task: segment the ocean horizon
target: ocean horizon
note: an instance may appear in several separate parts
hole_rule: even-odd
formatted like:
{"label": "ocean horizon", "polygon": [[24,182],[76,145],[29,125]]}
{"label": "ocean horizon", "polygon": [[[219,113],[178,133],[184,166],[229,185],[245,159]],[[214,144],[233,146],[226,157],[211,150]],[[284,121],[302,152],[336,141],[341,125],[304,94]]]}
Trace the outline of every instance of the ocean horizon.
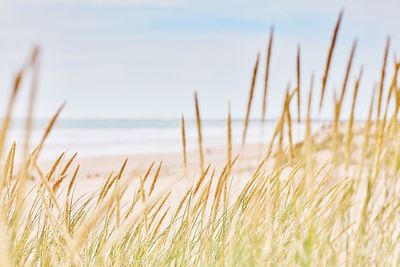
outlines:
{"label": "ocean horizon", "polygon": [[[181,127],[180,119],[62,119],[58,120],[45,143],[45,153],[41,155],[41,160],[53,159],[62,152],[73,153],[77,152],[80,157],[89,157],[98,156],[148,154],[177,153],[182,152]],[[220,119],[202,120],[202,135],[205,149],[226,146],[227,121]],[[265,122],[263,131],[261,127],[261,120],[251,120],[249,126],[246,140],[246,144],[256,144],[269,141],[276,126],[276,121],[269,120]],[[197,149],[197,130],[196,121],[192,119],[185,120],[187,151],[193,151]],[[18,148],[23,144],[25,135],[24,120],[14,120],[9,135],[8,142],[15,141]],[[37,144],[42,136],[49,120],[39,119],[34,121],[31,133],[31,145]],[[243,120],[235,118],[232,122],[232,140],[234,144],[241,144]],[[295,141],[301,139],[304,132],[304,123],[293,123],[293,132]]]}

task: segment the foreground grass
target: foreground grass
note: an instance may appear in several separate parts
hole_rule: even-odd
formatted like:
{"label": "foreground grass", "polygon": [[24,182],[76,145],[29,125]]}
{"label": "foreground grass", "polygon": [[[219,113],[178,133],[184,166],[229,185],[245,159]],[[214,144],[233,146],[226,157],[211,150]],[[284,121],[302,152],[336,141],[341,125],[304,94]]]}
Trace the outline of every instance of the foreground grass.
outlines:
{"label": "foreground grass", "polygon": [[[363,72],[358,75],[354,86],[352,112],[347,124],[339,124],[343,96],[337,99],[331,127],[324,132],[326,139],[320,140],[311,134],[312,123],[310,119],[312,95],[311,88],[308,99],[308,111],[305,124],[306,134],[302,143],[294,144],[292,140],[292,118],[290,106],[293,98],[300,95],[300,81],[294,91],[288,90],[274,134],[263,157],[251,173],[239,177],[234,172],[237,156],[232,154],[230,114],[227,121],[227,162],[221,171],[205,165],[202,147],[200,109],[197,97],[195,102],[199,137],[200,165],[201,172],[193,178],[193,184],[176,204],[167,204],[176,180],[171,180],[171,186],[159,188],[157,183],[162,167],[152,164],[142,177],[133,195],[126,196],[131,178],[124,175],[126,160],[118,172],[110,174],[95,194],[74,198],[75,181],[79,178],[79,166],[74,166],[75,155],[63,165],[63,155],[55,159],[51,170],[43,171],[36,161],[61,110],[51,120],[42,140],[33,151],[29,152],[30,119],[27,120],[27,143],[22,152],[24,160],[20,166],[15,163],[16,144],[6,148],[7,133],[15,100],[25,68],[17,75],[14,88],[1,130],[0,141],[1,164],[0,207],[1,266],[203,266],[259,266],[274,265],[329,266],[333,265],[360,266],[368,265],[395,266],[400,264],[399,183],[400,156],[398,111],[400,103],[400,89],[397,84],[398,63],[396,64],[392,82],[384,100],[384,84],[387,55],[387,48],[378,93],[372,100],[368,120],[360,126],[354,126],[354,111],[359,83]],[[244,145],[259,60],[257,59],[247,110],[243,141]],[[322,91],[325,87],[340,20],[339,19],[329,52]],[[187,172],[184,120],[182,116],[182,128],[184,163],[182,173]],[[351,53],[341,96],[346,92],[348,75],[354,53]],[[35,50],[29,65],[35,79],[37,54]],[[234,179],[244,181],[237,194],[233,192]],[[33,187],[29,180],[32,175],[39,178]],[[300,66],[298,62],[298,79],[300,80]],[[267,51],[270,57],[271,43]],[[301,102],[297,101],[298,112]],[[34,102],[31,96],[30,108]]]}

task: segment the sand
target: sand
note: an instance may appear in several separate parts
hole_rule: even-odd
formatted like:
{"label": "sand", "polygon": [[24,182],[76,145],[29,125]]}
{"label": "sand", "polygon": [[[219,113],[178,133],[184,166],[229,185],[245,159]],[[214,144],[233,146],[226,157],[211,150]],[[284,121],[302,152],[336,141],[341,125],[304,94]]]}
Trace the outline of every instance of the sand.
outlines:
{"label": "sand", "polygon": [[[172,199],[178,199],[185,194],[189,187],[197,182],[201,174],[199,163],[199,155],[197,151],[191,151],[187,153],[188,164],[186,174],[183,162],[183,153],[144,154],[86,157],[80,157],[78,150],[78,155],[73,164],[69,170],[69,175],[67,179],[60,188],[60,197],[62,198],[70,178],[78,163],[80,165],[80,169],[75,188],[74,195],[76,198],[98,192],[107,177],[112,171],[114,175],[118,173],[126,158],[128,161],[122,177],[132,182],[125,196],[128,198],[132,195],[151,164],[155,163],[145,185],[148,192],[148,190],[158,165],[162,162],[161,172],[158,180],[155,192],[164,190],[171,191],[173,195]],[[250,178],[257,168],[267,151],[268,144],[248,144],[244,146],[238,145],[233,145],[233,158],[238,155],[238,158],[231,172],[231,187],[234,191],[239,192]],[[223,169],[227,161],[227,151],[225,146],[217,147],[206,147],[204,151],[205,157],[205,168],[210,164],[210,171],[206,179],[210,179],[211,174],[215,169],[215,175],[213,179],[217,180]],[[315,155],[317,160],[321,165],[332,158],[332,152],[329,146],[322,147],[332,138],[332,126],[329,125],[322,128],[314,134],[313,139],[321,148]],[[363,137],[361,133],[364,125],[356,123],[353,152],[353,156],[358,155],[360,145]],[[40,162],[42,173],[46,174],[51,168],[53,162]],[[273,162],[273,155],[263,168],[268,172],[269,167]],[[346,124],[340,124],[339,130],[343,135],[347,128]],[[72,154],[70,152],[62,161],[61,166],[64,166]],[[40,183],[40,178],[36,176],[32,182],[36,184]],[[299,145],[295,143],[295,148]]]}
{"label": "sand", "polygon": [[[68,183],[76,166],[80,163],[80,170],[76,182],[73,195],[74,200],[83,200],[98,194],[107,176],[113,171],[114,175],[118,173],[124,161],[128,160],[122,180],[129,180],[130,184],[121,201],[122,205],[130,203],[140,185],[140,180],[154,161],[154,166],[145,184],[145,192],[147,196],[158,165],[162,162],[162,166],[159,178],[154,193],[164,197],[169,192],[171,193],[167,201],[166,206],[173,208],[177,206],[191,186],[197,183],[201,174],[199,163],[199,156],[197,151],[190,151],[187,155],[188,160],[187,173],[185,173],[182,153],[146,154],[87,157],[79,157],[79,153],[73,164],[68,171],[68,177],[61,186],[58,195],[60,203],[64,203]],[[268,144],[248,144],[243,147],[239,145],[233,145],[233,157],[239,155],[229,177],[230,196],[233,200],[242,190],[254,173],[267,152]],[[205,166],[210,165],[210,170],[205,180],[210,182],[211,174],[215,169],[215,174],[212,180],[212,192],[215,188],[219,177],[227,161],[227,152],[225,146],[219,147],[209,147],[205,149]],[[325,126],[313,135],[313,139],[319,150],[315,152],[314,156],[320,167],[332,159],[332,151],[329,143],[332,138],[332,126]],[[363,138],[362,132],[363,124],[355,125],[353,156],[359,156],[360,149]],[[261,170],[267,174],[273,171],[274,156],[272,155]],[[351,166],[349,171],[343,166],[335,169],[336,175],[348,175],[356,172]],[[52,162],[39,162],[42,173],[46,174],[51,168]],[[291,167],[287,166],[281,174],[281,179],[286,179],[286,174],[289,174]],[[346,124],[341,124],[338,131],[343,135],[347,128]],[[72,154],[68,154],[61,162],[61,170]],[[40,178],[36,176],[32,182],[32,186],[40,184]],[[207,182],[203,182],[203,188]],[[294,146],[299,147],[300,143]]]}
{"label": "sand", "polygon": [[[78,198],[82,196],[89,196],[90,194],[97,193],[102,184],[110,172],[117,174],[126,158],[128,161],[123,176],[124,179],[128,179],[132,182],[130,187],[125,195],[127,201],[133,194],[140,182],[140,178],[143,177],[150,165],[154,162],[154,166],[146,184],[147,191],[148,190],[158,165],[162,162],[162,166],[155,193],[164,190],[172,191],[172,195],[170,199],[171,203],[180,199],[186,192],[189,187],[198,181],[201,173],[199,163],[198,151],[190,151],[187,155],[188,160],[187,173],[185,174],[182,153],[148,154],[108,156],[84,157],[79,157],[79,153],[69,171],[69,176],[60,188],[60,201],[64,198],[67,185],[75,167],[79,164],[80,168],[79,174],[77,178],[74,194],[74,198]],[[267,149],[267,145],[260,145],[250,144],[243,147],[239,145],[233,146],[233,157],[239,155],[232,172],[232,187],[238,192],[249,178],[256,168],[265,154]],[[210,170],[209,175],[215,168],[215,175],[214,180],[218,179],[226,163],[227,157],[226,147],[205,148],[205,162],[206,168],[210,163]],[[53,162],[41,162],[40,164],[43,173],[47,173],[51,168]],[[62,162],[62,166],[65,165],[71,155],[67,155]],[[35,177],[32,183],[36,184],[40,182],[40,177]]]}

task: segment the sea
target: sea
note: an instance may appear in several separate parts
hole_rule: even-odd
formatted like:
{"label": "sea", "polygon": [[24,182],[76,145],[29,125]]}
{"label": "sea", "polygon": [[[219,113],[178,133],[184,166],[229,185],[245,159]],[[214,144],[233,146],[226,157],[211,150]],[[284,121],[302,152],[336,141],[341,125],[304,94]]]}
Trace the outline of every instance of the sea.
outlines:
{"label": "sea", "polygon": [[[181,119],[65,119],[57,122],[45,143],[41,157],[51,159],[63,152],[72,153],[78,152],[80,157],[85,157],[119,155],[174,153],[182,151]],[[227,140],[227,120],[212,119],[214,120],[202,120],[202,128],[203,144],[205,148],[226,146]],[[277,122],[273,120],[266,121],[264,125],[258,120],[251,120],[247,133],[246,144],[258,144],[262,142],[267,143],[273,135]],[[195,120],[185,120],[187,150],[192,151],[198,149],[198,134]],[[14,120],[8,135],[8,143],[15,141],[18,147],[22,147],[25,135],[24,124],[23,120]],[[33,121],[30,144],[34,145],[38,143],[43,135],[49,121],[41,119]],[[232,140],[234,144],[240,144],[242,139],[244,120],[232,120]],[[293,122],[293,136],[295,141],[303,138],[304,132],[304,124]]]}

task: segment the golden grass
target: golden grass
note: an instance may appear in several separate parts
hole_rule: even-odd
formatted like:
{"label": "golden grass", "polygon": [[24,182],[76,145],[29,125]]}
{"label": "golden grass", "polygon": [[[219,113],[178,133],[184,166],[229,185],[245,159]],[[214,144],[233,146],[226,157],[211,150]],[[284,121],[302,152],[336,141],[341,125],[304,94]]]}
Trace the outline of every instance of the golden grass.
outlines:
{"label": "golden grass", "polygon": [[187,160],[186,143],[186,135],[185,122],[183,114],[182,113],[181,120],[181,134],[182,144],[183,154],[182,152],[183,158],[183,163],[185,174],[186,176],[187,174]]}
{"label": "golden grass", "polygon": [[296,88],[297,94],[297,120],[299,124],[301,120],[301,54],[300,45],[299,45],[297,50],[296,65],[296,72],[297,84]]}
{"label": "golden grass", "polygon": [[386,69],[387,61],[390,45],[390,37],[388,37],[387,40],[384,52],[383,64],[382,65],[380,82],[379,89],[378,102],[377,115],[377,119],[380,119],[381,109],[383,92],[384,90],[384,85],[386,74]]}
{"label": "golden grass", "polygon": [[355,113],[355,107],[359,88],[361,79],[362,77],[363,69],[362,67],[355,83],[354,88],[352,100],[350,118],[349,117],[347,136],[347,143],[346,148],[347,146],[346,155],[346,164],[347,168],[349,166],[349,162],[351,158],[352,145],[353,141],[353,128]]}
{"label": "golden grass", "polygon": [[324,98],[328,79],[330,68],[334,50],[336,43],[337,37],[342,19],[343,15],[343,11],[341,11],[338,18],[337,22],[335,26],[333,35],[331,41],[330,47],[329,49],[324,72],[322,79],[322,83],[320,99],[319,106],[320,110],[322,107]]}
{"label": "golden grass", "polygon": [[[182,154],[185,177],[196,174],[187,188],[179,187],[180,178],[164,177],[164,162],[151,162],[145,172],[137,178],[137,186],[132,185],[133,176],[127,173],[128,160],[124,161],[118,171],[109,173],[95,194],[77,197],[74,193],[81,176],[76,154],[64,161],[65,153],[60,154],[53,162],[48,170],[43,170],[38,158],[46,149],[45,143],[63,107],[52,117],[38,145],[31,152],[28,139],[23,146],[22,164],[17,164],[16,156],[19,152],[17,144],[9,141],[8,134],[13,111],[22,79],[30,71],[36,72],[32,81],[29,110],[33,110],[36,93],[38,50],[34,50],[30,63],[17,74],[2,124],[0,139],[0,223],[0,266],[291,266],[398,266],[400,262],[400,184],[397,178],[400,167],[400,152],[398,112],[400,108],[400,90],[397,80],[400,62],[393,63],[394,73],[388,91],[386,103],[382,103],[387,58],[389,47],[389,40],[385,51],[380,83],[372,95],[367,120],[362,123],[355,123],[355,109],[361,85],[362,68],[356,77],[351,100],[351,112],[345,123],[340,118],[357,42],[352,45],[340,93],[334,96],[334,116],[327,129],[315,133],[312,111],[314,75],[311,76],[308,94],[304,141],[295,143],[293,137],[292,99],[297,96],[297,121],[300,117],[300,49],[297,54],[297,84],[293,91],[287,86],[281,113],[262,160],[249,166],[233,153],[231,108],[228,104],[227,120],[226,161],[222,169],[212,163],[204,166],[202,127],[198,99],[195,93],[195,108],[198,137],[200,172],[191,171],[187,158],[185,120],[181,117]],[[247,106],[242,145],[245,143],[259,60],[257,56]],[[322,101],[341,18],[341,13],[334,31],[323,80]],[[271,29],[266,65],[269,70],[273,33]],[[263,121],[268,80],[268,69],[265,78],[263,101]],[[25,136],[29,139],[32,123],[27,121]],[[161,186],[160,179],[168,179],[167,186]],[[248,171],[239,171],[245,164]],[[31,182],[30,176],[39,178]],[[394,109],[389,107],[394,100]],[[384,117],[379,115],[384,108]]]}
{"label": "golden grass", "polygon": [[245,119],[244,124],[242,139],[242,146],[245,144],[247,131],[249,123],[251,108],[253,100],[254,93],[257,76],[259,61],[260,56],[258,53],[257,57],[256,62],[254,66],[251,84],[249,92],[249,96],[247,104]]}
{"label": "golden grass", "polygon": [[264,123],[266,116],[267,103],[268,89],[269,75],[270,71],[270,67],[272,51],[273,39],[274,29],[275,28],[271,27],[270,32],[268,45],[267,49],[266,62],[265,72],[264,83],[264,87],[262,103],[262,122]]}
{"label": "golden grass", "polygon": [[198,100],[197,93],[195,93],[195,105],[196,121],[198,136],[198,142],[200,169],[202,173],[204,170],[204,157],[202,132],[201,119],[200,114],[200,110]]}
{"label": "golden grass", "polygon": [[30,138],[30,134],[32,126],[32,116],[34,113],[34,106],[35,106],[38,87],[39,66],[40,48],[36,46],[33,50],[31,58],[29,64],[29,66],[32,70],[32,75],[31,88],[30,92],[29,99],[25,129],[25,141],[26,139],[24,146],[24,158],[27,158],[30,143],[29,142]]}
{"label": "golden grass", "polygon": [[354,57],[357,45],[357,41],[356,39],[353,43],[353,45],[350,53],[346,70],[345,76],[342,87],[339,101],[340,105],[340,109],[342,107],[344,98],[346,92],[349,76],[350,78],[350,75],[352,64]]}
{"label": "golden grass", "polygon": [[228,105],[228,109],[227,124],[227,162],[230,166],[232,162],[232,130],[231,113],[231,105],[229,101]]}

